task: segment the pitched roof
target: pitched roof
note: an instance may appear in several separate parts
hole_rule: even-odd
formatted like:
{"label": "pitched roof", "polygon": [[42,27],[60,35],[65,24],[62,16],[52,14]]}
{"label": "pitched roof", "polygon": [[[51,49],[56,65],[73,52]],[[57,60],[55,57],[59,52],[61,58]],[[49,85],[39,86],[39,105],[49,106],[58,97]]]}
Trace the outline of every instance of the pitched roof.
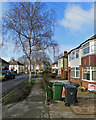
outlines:
{"label": "pitched roof", "polygon": [[52,63],[52,65],[57,64],[58,64],[58,61],[54,61],[56,62]]}
{"label": "pitched roof", "polygon": [[1,58],[0,57],[0,62],[2,62],[3,64],[3,62],[7,64],[10,64],[8,62]]}
{"label": "pitched roof", "polygon": [[17,61],[9,61],[9,65],[23,65],[21,66],[25,65]]}
{"label": "pitched roof", "polygon": [[69,51],[66,55],[70,54],[73,50],[78,49],[85,43],[91,40],[96,39],[96,34],[94,35],[84,42],[82,43],[77,47]]}

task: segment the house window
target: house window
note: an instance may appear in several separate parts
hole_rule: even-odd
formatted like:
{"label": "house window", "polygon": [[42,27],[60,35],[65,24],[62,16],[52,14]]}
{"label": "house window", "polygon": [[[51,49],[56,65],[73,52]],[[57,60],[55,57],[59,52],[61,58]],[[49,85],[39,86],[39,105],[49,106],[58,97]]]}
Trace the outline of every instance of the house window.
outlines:
{"label": "house window", "polygon": [[79,58],[79,50],[77,50],[76,53],[76,58]]}
{"label": "house window", "polygon": [[71,53],[69,56],[69,61],[71,61]]}
{"label": "house window", "polygon": [[88,80],[90,80],[90,67],[84,67],[83,70],[83,79]]}
{"label": "house window", "polygon": [[71,77],[75,77],[75,68],[71,68]]}
{"label": "house window", "polygon": [[92,80],[95,81],[96,81],[96,67],[92,67],[91,72],[92,70]]}
{"label": "house window", "polygon": [[61,69],[58,69],[58,74],[61,74]]}
{"label": "house window", "polygon": [[90,50],[89,43],[86,43],[88,44],[83,45],[83,55],[86,54],[88,54]]}
{"label": "house window", "polygon": [[75,52],[72,52],[72,59],[75,59]]}
{"label": "house window", "polygon": [[77,67],[76,70],[76,76],[78,79],[79,75],[79,67]]}
{"label": "house window", "polygon": [[58,67],[58,64],[56,64],[56,67]]}
{"label": "house window", "polygon": [[79,67],[75,67],[77,68],[71,68],[71,77],[75,78],[79,78]]}
{"label": "house window", "polygon": [[43,67],[43,64],[40,66]]}
{"label": "house window", "polygon": [[91,42],[91,52],[96,52],[96,41],[92,41],[94,42]]}

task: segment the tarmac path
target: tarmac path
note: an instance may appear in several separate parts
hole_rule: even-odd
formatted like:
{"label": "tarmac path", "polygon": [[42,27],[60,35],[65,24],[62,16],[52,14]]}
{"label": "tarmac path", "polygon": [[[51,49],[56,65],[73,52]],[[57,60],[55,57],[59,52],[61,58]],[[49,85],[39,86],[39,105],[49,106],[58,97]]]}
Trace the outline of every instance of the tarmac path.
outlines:
{"label": "tarmac path", "polygon": [[40,82],[40,78],[37,78],[33,87],[29,96],[24,101],[16,103],[14,103],[3,106],[2,111],[3,118],[49,118],[49,112],[48,108],[45,104],[45,94],[41,87],[39,83]]}

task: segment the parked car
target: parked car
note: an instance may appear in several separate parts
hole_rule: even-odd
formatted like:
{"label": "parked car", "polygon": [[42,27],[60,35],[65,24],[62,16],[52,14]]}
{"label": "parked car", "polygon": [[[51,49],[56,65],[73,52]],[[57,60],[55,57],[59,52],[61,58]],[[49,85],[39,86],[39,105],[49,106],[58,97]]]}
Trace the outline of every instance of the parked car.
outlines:
{"label": "parked car", "polygon": [[0,74],[0,80],[4,79],[4,74],[3,76],[1,72]]}
{"label": "parked car", "polygon": [[5,79],[13,78],[14,80],[15,76],[15,73],[13,71],[9,70],[3,70],[0,72],[1,74],[1,76],[4,76],[0,78],[7,80]]}

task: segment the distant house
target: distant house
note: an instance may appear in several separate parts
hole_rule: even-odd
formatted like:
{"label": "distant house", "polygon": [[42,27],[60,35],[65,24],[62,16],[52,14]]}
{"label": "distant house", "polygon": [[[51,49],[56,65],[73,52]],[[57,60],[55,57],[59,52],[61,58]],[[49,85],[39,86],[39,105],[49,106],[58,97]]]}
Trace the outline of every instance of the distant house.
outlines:
{"label": "distant house", "polygon": [[76,83],[78,83],[82,82],[82,86],[86,87],[87,88],[88,88],[88,84],[95,84],[96,86],[96,35],[93,36],[81,44],[77,47],[71,50],[68,54],[68,78],[71,82]]}
{"label": "distant house", "polygon": [[24,71],[24,64],[19,63],[21,62],[15,61],[13,58],[12,61],[9,61],[9,70],[12,70],[17,72],[18,73],[23,73]]}
{"label": "distant house", "polygon": [[9,68],[9,63],[4,60],[1,58],[0,59],[0,70],[8,70]]}
{"label": "distant house", "polygon": [[64,56],[62,56],[62,57],[58,59],[58,76],[64,78],[64,79],[68,79],[68,60],[67,51],[64,51]]}
{"label": "distant house", "polygon": [[57,73],[58,75],[58,61],[57,61],[53,63],[52,62],[51,69],[51,73]]}
{"label": "distant house", "polygon": [[[34,61],[31,61],[31,72],[40,72],[44,71],[44,66],[43,62],[39,61],[38,62]],[[25,64],[25,73],[28,73],[29,71],[29,63],[27,61]]]}

